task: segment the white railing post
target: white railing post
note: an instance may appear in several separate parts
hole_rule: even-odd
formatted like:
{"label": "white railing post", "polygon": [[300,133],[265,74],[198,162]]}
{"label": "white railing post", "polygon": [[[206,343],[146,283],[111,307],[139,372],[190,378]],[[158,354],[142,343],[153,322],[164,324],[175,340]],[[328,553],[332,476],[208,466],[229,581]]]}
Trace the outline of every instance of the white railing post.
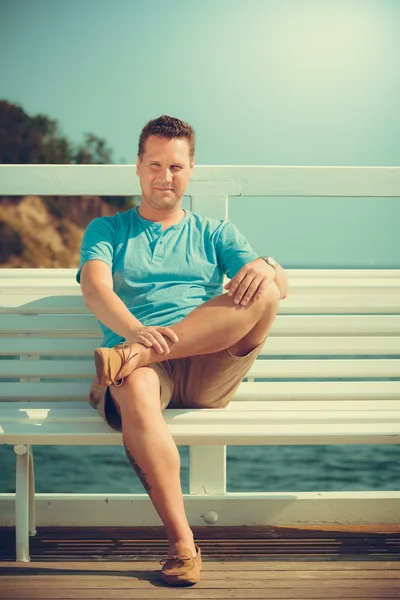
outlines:
{"label": "white railing post", "polygon": [[19,444],[14,446],[14,450],[17,456],[16,463],[16,483],[15,506],[16,545],[16,561],[21,562],[30,562],[29,549],[29,457],[30,449],[28,445]]}
{"label": "white railing post", "polygon": [[[28,530],[29,536],[35,536],[37,532],[36,529],[35,504],[35,493],[34,474],[33,451],[29,445],[26,459],[28,462],[28,508],[29,512],[28,517]],[[28,354],[26,355],[20,355],[20,361],[37,361],[41,359],[39,355]],[[41,378],[35,377],[28,377],[24,378],[20,378],[20,382],[39,382]],[[29,546],[28,548],[28,555],[29,553]]]}
{"label": "white railing post", "polygon": [[228,219],[228,196],[224,195],[196,195],[198,194],[190,196],[190,210],[198,214],[212,218],[219,219]]}
{"label": "white railing post", "polygon": [[[226,494],[226,446],[190,446],[190,462],[189,493],[195,495]],[[228,219],[228,196],[224,195],[205,195],[191,195],[191,211],[211,218],[220,219]]]}
{"label": "white railing post", "polygon": [[36,527],[36,517],[35,494],[35,489],[34,468],[33,449],[30,445],[29,450],[29,536],[35,536],[37,532]]}

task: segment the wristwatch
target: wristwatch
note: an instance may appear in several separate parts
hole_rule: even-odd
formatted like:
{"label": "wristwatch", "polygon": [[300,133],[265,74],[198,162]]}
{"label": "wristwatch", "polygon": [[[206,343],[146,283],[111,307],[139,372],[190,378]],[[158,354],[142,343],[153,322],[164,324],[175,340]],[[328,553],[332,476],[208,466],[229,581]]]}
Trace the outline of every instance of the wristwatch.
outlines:
{"label": "wristwatch", "polygon": [[276,271],[277,264],[278,265],[277,261],[276,261],[271,257],[266,257],[262,256],[258,258],[261,258],[266,261],[266,263],[273,267]]}

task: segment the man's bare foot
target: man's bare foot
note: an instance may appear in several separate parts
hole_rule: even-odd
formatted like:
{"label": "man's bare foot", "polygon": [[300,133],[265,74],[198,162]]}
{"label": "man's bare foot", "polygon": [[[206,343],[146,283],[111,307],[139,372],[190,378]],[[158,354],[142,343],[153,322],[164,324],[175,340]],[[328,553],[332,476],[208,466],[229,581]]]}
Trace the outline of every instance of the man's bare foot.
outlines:
{"label": "man's bare foot", "polygon": [[131,344],[126,342],[119,344],[112,348],[97,348],[94,353],[97,377],[99,384],[103,387],[107,387],[112,384],[118,386],[122,385],[125,378],[137,368],[143,365],[143,360],[146,349],[144,346],[138,343]]}

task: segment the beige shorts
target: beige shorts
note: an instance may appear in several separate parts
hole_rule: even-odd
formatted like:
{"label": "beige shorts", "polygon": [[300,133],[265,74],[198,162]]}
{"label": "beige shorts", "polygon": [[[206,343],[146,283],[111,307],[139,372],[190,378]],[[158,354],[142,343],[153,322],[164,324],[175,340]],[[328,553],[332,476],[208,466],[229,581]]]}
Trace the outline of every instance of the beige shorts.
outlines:
{"label": "beige shorts", "polygon": [[[225,408],[228,404],[248,371],[264,346],[265,341],[244,356],[235,356],[227,349],[213,353],[168,360],[148,365],[158,374],[160,382],[160,396],[161,410],[167,408]],[[110,392],[110,386],[106,388],[99,385],[96,377],[92,382],[89,394],[89,402],[92,407],[97,409],[105,421],[115,430],[122,431],[121,418]]]}

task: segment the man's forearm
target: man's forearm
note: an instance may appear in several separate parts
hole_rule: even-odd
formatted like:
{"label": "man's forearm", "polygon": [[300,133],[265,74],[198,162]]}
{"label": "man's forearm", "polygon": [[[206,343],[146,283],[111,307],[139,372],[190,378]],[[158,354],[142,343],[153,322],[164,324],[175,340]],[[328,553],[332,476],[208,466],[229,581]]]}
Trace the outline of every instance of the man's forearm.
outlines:
{"label": "man's forearm", "polygon": [[[143,325],[128,309],[115,292],[106,285],[100,283],[92,287],[91,291],[86,295],[85,300],[87,305],[95,316],[102,323],[111,330],[125,339],[127,339],[134,329]],[[281,299],[286,298],[288,291],[288,282],[286,274],[283,268],[278,263],[275,273],[275,282],[281,293]]]}
{"label": "man's forearm", "polygon": [[97,318],[107,327],[117,334],[126,339],[135,328],[143,325],[128,309],[122,301],[112,289],[106,285],[101,283],[92,287],[90,291],[85,298],[86,304]]}
{"label": "man's forearm", "polygon": [[285,299],[288,293],[288,280],[285,272],[283,268],[278,264],[276,268],[275,275],[275,280],[274,280],[279,289],[281,293],[281,298],[279,299]]}

